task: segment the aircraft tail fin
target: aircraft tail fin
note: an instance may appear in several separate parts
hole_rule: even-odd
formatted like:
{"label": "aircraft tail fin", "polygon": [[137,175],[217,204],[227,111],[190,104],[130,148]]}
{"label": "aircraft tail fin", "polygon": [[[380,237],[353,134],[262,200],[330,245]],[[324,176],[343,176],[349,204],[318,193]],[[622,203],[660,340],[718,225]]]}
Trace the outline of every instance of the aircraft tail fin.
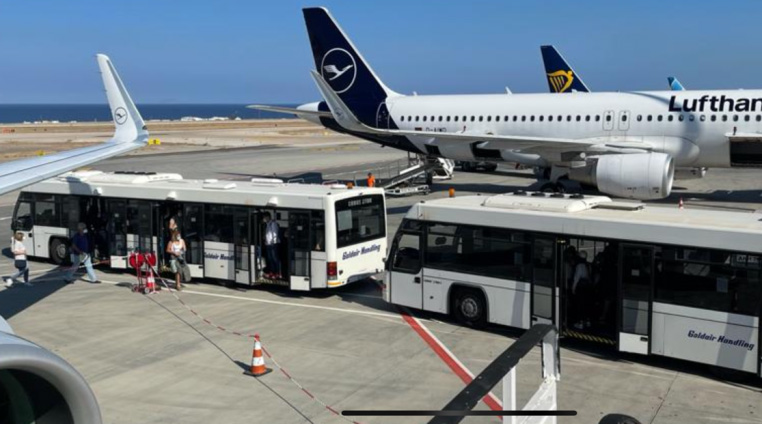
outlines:
{"label": "aircraft tail fin", "polygon": [[387,97],[399,95],[384,85],[330,14],[326,8],[304,8],[303,12],[309,38],[316,66],[316,70],[359,120],[368,125],[376,126],[381,109]]}
{"label": "aircraft tail fin", "polygon": [[555,93],[572,92],[588,92],[590,91],[579,75],[570,66],[554,46],[550,45],[541,46],[541,52],[543,60],[550,91]]}
{"label": "aircraft tail fin", "polygon": [[148,135],[146,126],[140,114],[120,78],[110,59],[106,55],[98,54],[97,59],[108,101],[112,114],[116,129],[111,142],[118,143],[127,143],[139,141],[142,142],[147,141]]}
{"label": "aircraft tail fin", "polygon": [[684,86],[682,85],[676,77],[672,76],[668,77],[668,82],[671,90],[674,91],[681,91],[685,90]]}

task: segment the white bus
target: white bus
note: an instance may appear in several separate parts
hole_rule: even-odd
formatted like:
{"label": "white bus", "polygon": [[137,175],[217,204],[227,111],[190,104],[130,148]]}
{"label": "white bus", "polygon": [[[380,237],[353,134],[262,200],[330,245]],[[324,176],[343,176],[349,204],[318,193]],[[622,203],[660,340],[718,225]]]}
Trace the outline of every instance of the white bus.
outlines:
{"label": "white bus", "polygon": [[760,374],[760,318],[762,235],[762,214],[727,211],[694,210],[611,201],[608,197],[518,192],[494,196],[471,196],[421,202],[409,210],[393,241],[387,264],[385,299],[391,303],[452,315],[468,324],[493,323],[526,329],[537,323],[554,323],[567,336],[609,344],[621,351],[650,355],[660,355]]}
{"label": "white bus", "polygon": [[[386,254],[386,215],[383,189],[349,188],[343,185],[290,184],[274,179],[243,181],[211,180],[185,180],[179,174],[82,171],[65,174],[30,186],[19,194],[12,222],[13,229],[25,232],[30,242],[27,247],[30,255],[60,263],[68,260],[68,239],[80,221],[87,225],[96,260],[109,261],[112,268],[126,268],[128,254],[133,251],[155,251],[164,263],[164,249],[169,238],[168,221],[173,217],[187,245],[186,259],[194,277],[214,278],[249,285],[264,283],[286,285],[295,290],[338,287],[383,271],[383,264]],[[270,215],[280,226],[279,257],[282,269],[269,271],[264,250],[264,215]],[[281,279],[269,278],[271,273],[283,275]]]}

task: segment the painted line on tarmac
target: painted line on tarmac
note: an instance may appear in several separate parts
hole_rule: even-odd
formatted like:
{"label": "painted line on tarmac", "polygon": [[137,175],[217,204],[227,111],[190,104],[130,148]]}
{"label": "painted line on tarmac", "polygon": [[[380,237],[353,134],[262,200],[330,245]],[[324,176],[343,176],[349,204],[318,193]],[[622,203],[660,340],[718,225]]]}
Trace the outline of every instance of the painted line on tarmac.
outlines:
{"label": "painted line on tarmac", "polygon": [[5,217],[0,217],[0,221],[4,221],[12,218],[12,216],[9,216]]}
{"label": "painted line on tarmac", "polygon": [[[474,374],[461,362],[457,358],[421,321],[412,316],[406,308],[402,307],[400,310],[400,314],[405,321],[426,343],[453,372],[466,384],[470,384],[474,378]],[[502,402],[491,392],[481,400],[490,408],[495,411],[502,411]]]}

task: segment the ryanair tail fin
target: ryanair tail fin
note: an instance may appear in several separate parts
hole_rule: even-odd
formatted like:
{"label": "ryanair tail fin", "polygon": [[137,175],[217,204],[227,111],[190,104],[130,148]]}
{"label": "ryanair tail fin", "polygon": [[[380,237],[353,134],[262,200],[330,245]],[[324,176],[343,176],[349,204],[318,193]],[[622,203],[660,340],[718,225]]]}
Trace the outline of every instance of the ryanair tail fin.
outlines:
{"label": "ryanair tail fin", "polygon": [[107,97],[112,114],[116,129],[112,141],[115,143],[123,143],[142,142],[147,141],[148,135],[145,123],[120,78],[110,59],[105,54],[97,54],[97,59]]}
{"label": "ryanair tail fin", "polygon": [[581,78],[568,64],[554,46],[550,45],[541,46],[541,52],[543,60],[550,91],[555,93],[572,92],[588,92],[590,91]]}
{"label": "ryanair tail fin", "polygon": [[685,90],[684,86],[680,83],[678,79],[675,77],[670,76],[669,78],[668,76],[668,82],[671,90],[674,91],[681,91]]}
{"label": "ryanair tail fin", "polygon": [[303,13],[317,71],[325,81],[360,121],[371,126],[376,126],[382,107],[387,97],[399,95],[386,87],[377,76],[337,23],[325,8],[304,8]]}

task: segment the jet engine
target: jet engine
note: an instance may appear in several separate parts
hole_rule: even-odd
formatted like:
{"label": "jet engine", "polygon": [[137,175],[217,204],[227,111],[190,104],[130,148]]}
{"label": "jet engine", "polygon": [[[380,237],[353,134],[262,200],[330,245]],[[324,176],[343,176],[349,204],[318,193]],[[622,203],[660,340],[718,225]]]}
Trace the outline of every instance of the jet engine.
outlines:
{"label": "jet engine", "polygon": [[98,404],[92,391],[86,381],[74,368],[61,358],[47,350],[14,334],[4,319],[0,318],[0,422],[11,424],[26,424],[30,423],[45,424],[102,424],[102,419]]}
{"label": "jet engine", "polygon": [[619,197],[643,200],[660,199],[669,196],[671,191],[675,173],[674,161],[670,155],[662,153],[636,153],[634,154],[618,154],[604,155],[588,159],[587,165],[570,169],[569,178],[582,183],[596,186],[601,192]]}

